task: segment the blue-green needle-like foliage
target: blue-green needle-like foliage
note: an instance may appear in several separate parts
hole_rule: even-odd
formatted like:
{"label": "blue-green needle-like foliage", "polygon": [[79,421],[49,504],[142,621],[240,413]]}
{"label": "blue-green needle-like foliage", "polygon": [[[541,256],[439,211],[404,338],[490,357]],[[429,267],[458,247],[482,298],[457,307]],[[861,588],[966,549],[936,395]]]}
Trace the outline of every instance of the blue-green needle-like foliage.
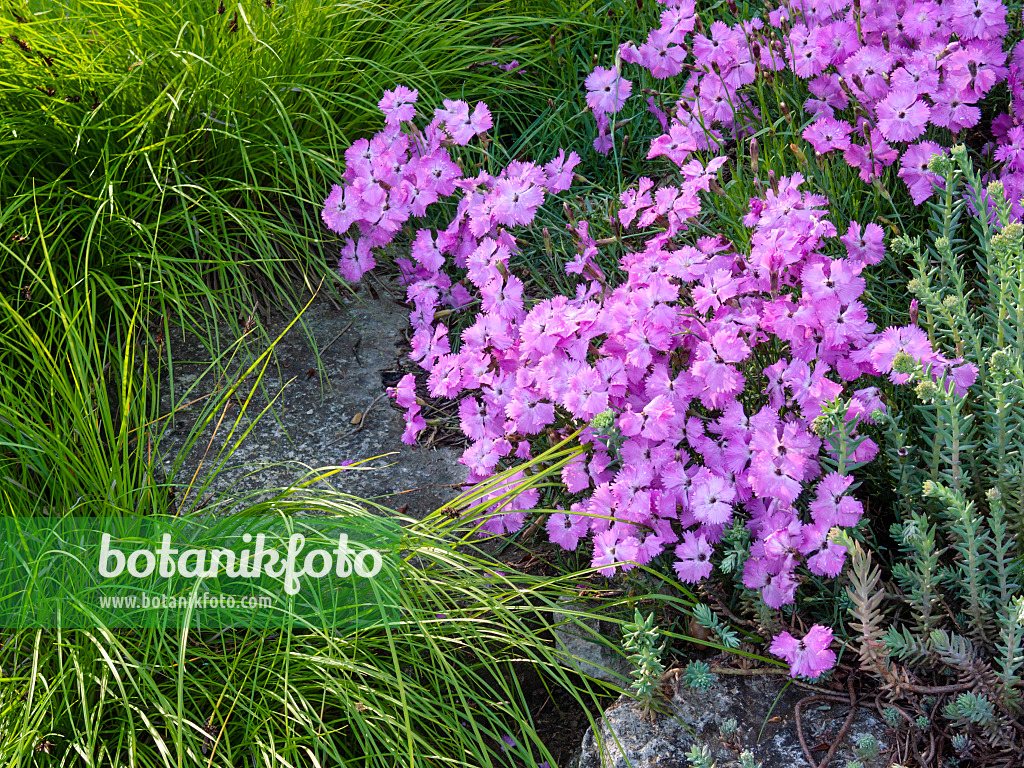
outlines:
{"label": "blue-green needle-like foliage", "polygon": [[[908,376],[917,398],[914,414],[889,412],[882,417],[891,472],[899,495],[897,522],[891,533],[903,555],[892,567],[899,595],[911,610],[900,625],[889,626],[882,647],[865,640],[861,660],[890,684],[904,673],[891,663],[953,673],[964,687],[958,698],[946,700],[940,713],[985,749],[1021,749],[1019,730],[1011,727],[1024,711],[1018,687],[1024,655],[1021,623],[1016,609],[1022,581],[1020,556],[1024,550],[1024,450],[1024,226],[1009,219],[1009,203],[999,182],[985,186],[961,145],[947,157],[936,156],[930,168],[944,179],[936,201],[931,203],[931,231],[924,237],[901,236],[891,243],[894,254],[914,264],[909,289],[919,304],[919,322],[935,349],[977,368],[977,379],[969,389],[955,383],[952,371],[940,377],[902,351],[893,362],[893,370]],[[881,627],[881,608],[868,592],[882,593],[877,583],[854,601],[858,626]],[[863,560],[861,571],[866,569],[871,557],[855,551]]]}
{"label": "blue-green needle-like foliage", "polygon": [[645,711],[649,712],[657,708],[661,695],[662,680],[665,669],[662,659],[665,644],[657,645],[661,634],[654,624],[654,616],[653,612],[645,620],[637,608],[634,621],[623,625],[623,644],[634,667],[632,674],[635,679],[631,687],[635,697]]}

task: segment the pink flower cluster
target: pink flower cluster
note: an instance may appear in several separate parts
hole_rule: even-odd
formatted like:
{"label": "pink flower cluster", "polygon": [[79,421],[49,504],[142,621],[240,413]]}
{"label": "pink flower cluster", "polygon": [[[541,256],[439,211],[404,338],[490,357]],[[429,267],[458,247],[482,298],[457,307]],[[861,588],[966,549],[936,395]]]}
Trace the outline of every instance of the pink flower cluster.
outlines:
{"label": "pink flower cluster", "polygon": [[1020,41],[1014,48],[1010,58],[1008,84],[1011,96],[1011,110],[996,117],[992,123],[992,130],[996,145],[992,148],[994,160],[1002,164],[1001,171],[998,176],[1004,184],[1006,199],[1012,203],[1011,215],[1016,218],[1024,216],[1024,140],[1024,41]]}
{"label": "pink flower cluster", "polygon": [[[348,149],[344,183],[331,191],[322,214],[327,225],[343,236],[356,227],[359,236],[347,238],[339,269],[353,280],[373,265],[372,248],[389,243],[404,223],[442,198],[456,198],[455,213],[445,229],[418,228],[408,259],[398,259],[412,307],[412,358],[424,368],[430,396],[457,400],[461,427],[471,443],[462,457],[472,483],[487,479],[504,465],[531,458],[538,437],[567,435],[582,425],[590,451],[562,469],[562,482],[574,499],[569,509],[548,515],[550,539],[571,550],[587,537],[593,540],[593,565],[608,576],[674,550],[679,578],[694,583],[712,573],[711,555],[730,524],[746,524],[754,538],[742,581],[774,608],[794,602],[801,565],[818,575],[836,576],[846,552],[828,538],[832,528],[856,525],[862,505],[850,495],[851,475],[821,469],[832,448],[813,428],[828,404],[840,400],[850,434],[882,407],[875,386],[854,387],[861,376],[889,372],[899,351],[933,365],[933,374],[969,386],[971,371],[936,355],[913,327],[876,334],[860,297],[866,287],[862,271],[883,258],[882,230],[853,222],[840,241],[844,256],[832,258],[837,228],[827,219],[827,199],[801,190],[802,176],[781,179],[762,199],[753,199],[744,223],[752,230],[749,252],[740,253],[722,238],[703,237],[684,245],[681,238],[724,158],[700,159],[692,134],[675,125],[652,142],[651,154],[671,161],[676,181],[643,179],[621,195],[617,225],[649,232],[640,248],[620,258],[621,281],[609,279],[597,263],[600,247],[586,221],[570,221],[577,251],[564,270],[576,280],[575,295],[533,300],[509,263],[521,246],[512,232],[531,224],[547,196],[569,189],[579,157],[563,152],[545,165],[514,161],[496,175],[465,176],[448,149],[467,142],[491,123],[486,106],[447,101],[422,131],[413,124],[415,93],[399,87],[380,100],[388,124],[381,133]],[[481,521],[484,532],[517,532],[539,499],[536,491],[496,501],[495,512]],[[412,443],[425,424],[410,373],[393,393],[406,412],[406,442]],[[472,305],[477,311],[458,339],[451,339],[445,318]],[[860,437],[848,462],[870,461],[878,446]]]}
{"label": "pink flower cluster", "polygon": [[[375,266],[372,248],[388,244],[410,217],[423,217],[429,205],[452,194],[462,179],[462,171],[452,159],[445,145],[466,145],[473,137],[490,129],[493,123],[488,108],[481,102],[472,111],[464,101],[445,100],[443,109],[435,110],[434,119],[426,128],[411,135],[402,131],[402,125],[410,123],[416,116],[417,91],[400,86],[384,95],[378,105],[385,116],[386,128],[371,140],[361,139],[353,143],[345,152],[344,185],[333,185],[322,212],[322,219],[332,231],[344,235],[354,227],[360,232],[356,238],[348,237],[342,250],[339,268],[343,277],[354,282]],[[458,304],[462,295],[448,285],[443,288],[447,301]]]}
{"label": "pink flower cluster", "polygon": [[[760,17],[731,26],[718,20],[706,31],[696,23],[693,0],[660,0],[666,6],[659,25],[639,47],[630,42],[619,47],[622,61],[642,66],[659,80],[688,72],[678,101],[668,116],[652,97],[647,103],[664,127],[700,148],[721,144],[723,132],[741,136],[758,113],[744,87],[774,72],[789,71],[807,82],[810,95],[803,107],[815,118],[802,134],[820,156],[840,151],[866,182],[878,177],[884,168],[900,161],[900,174],[918,205],[931,196],[937,176],[927,170],[928,160],[943,147],[921,139],[928,125],[947,128],[955,135],[980,122],[979,101],[1008,76],[1014,104],[1013,115],[1001,115],[993,124],[995,159],[1003,164],[1002,178],[1016,218],[1023,212],[1019,203],[1024,184],[1024,42],[1013,49],[1009,69],[1002,45],[1007,31],[1006,10],[1001,0],[838,0],[785,3],[768,13],[768,25]],[[606,118],[598,117],[598,150],[611,148]],[[606,81],[600,67],[591,76],[598,86]],[[619,93],[629,94],[631,82],[620,79]],[[588,102],[599,96],[588,77]],[[624,97],[607,107],[611,113],[621,108]]]}

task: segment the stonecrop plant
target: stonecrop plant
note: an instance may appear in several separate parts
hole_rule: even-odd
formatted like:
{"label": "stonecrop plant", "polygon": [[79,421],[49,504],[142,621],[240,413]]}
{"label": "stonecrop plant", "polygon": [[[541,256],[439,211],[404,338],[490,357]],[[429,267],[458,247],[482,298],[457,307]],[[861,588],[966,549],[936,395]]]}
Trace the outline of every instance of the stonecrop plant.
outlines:
{"label": "stonecrop plant", "polygon": [[623,646],[633,667],[631,674],[634,679],[631,685],[631,689],[635,698],[646,713],[652,712],[662,705],[664,696],[662,690],[665,667],[662,661],[665,649],[665,643],[657,644],[660,636],[658,629],[654,625],[654,614],[649,614],[645,620],[637,607],[633,622],[623,624]]}
{"label": "stonecrop plant", "polygon": [[[412,303],[413,357],[427,372],[429,395],[458,400],[462,430],[471,442],[463,457],[472,484],[490,477],[501,463],[532,458],[532,440],[550,429],[564,436],[582,428],[581,439],[591,450],[561,471],[571,507],[547,516],[550,539],[568,550],[591,537],[594,567],[609,576],[672,550],[680,579],[695,583],[711,574],[713,549],[739,514],[754,537],[743,567],[743,583],[774,609],[792,603],[804,572],[835,577],[843,567],[845,550],[829,539],[831,529],[856,526],[864,510],[849,493],[853,469],[874,457],[878,445],[856,431],[885,409],[868,377],[891,373],[893,359],[901,350],[929,363],[935,380],[949,374],[964,388],[974,379],[972,367],[906,341],[913,329],[874,330],[860,298],[866,284],[862,272],[884,256],[880,227],[851,222],[842,238],[828,218],[827,199],[802,189],[801,175],[771,180],[762,198],[752,200],[744,224],[751,229],[750,248],[742,253],[722,237],[689,237],[687,221],[701,213],[700,191],[707,190],[726,157],[702,157],[694,140],[680,137],[678,121],[651,143],[650,157],[666,156],[658,184],[645,176],[623,194],[616,221],[621,231],[636,230],[638,247],[621,251],[617,275],[606,275],[597,262],[599,249],[612,243],[594,240],[587,221],[569,220],[577,250],[564,269],[576,282],[575,295],[533,300],[508,265],[519,244],[514,233],[530,225],[545,199],[570,188],[577,155],[562,151],[545,166],[515,160],[499,173],[467,177],[448,149],[467,144],[492,125],[487,107],[449,100],[422,129],[415,124],[415,92],[397,87],[380,101],[388,126],[372,139],[358,142],[347,151],[344,184],[334,187],[322,213],[327,226],[346,237],[340,264],[342,275],[354,281],[375,264],[372,249],[388,244],[403,225],[446,197],[456,210],[446,229],[417,229],[409,259],[397,258]],[[534,489],[499,502],[478,524],[485,534],[518,532],[539,497]],[[818,675],[832,661],[822,648],[790,638],[774,645],[797,671]],[[395,388],[396,401],[406,409],[406,442],[412,442],[425,423],[415,391],[416,377],[410,373]],[[444,320],[458,310],[475,313],[460,338],[451,338]]]}
{"label": "stonecrop plant", "polygon": [[[932,203],[931,230],[927,237],[901,237],[892,247],[915,263],[911,285],[919,326],[913,326],[907,347],[892,362],[897,377],[915,385],[917,431],[906,428],[911,415],[890,411],[881,418],[893,480],[899,493],[898,520],[890,531],[902,554],[892,570],[896,583],[885,590],[869,553],[858,546],[852,559],[851,592],[862,666],[886,683],[890,701],[899,704],[897,724],[903,724],[926,753],[930,729],[944,721],[960,738],[952,744],[958,756],[990,761],[985,765],[1014,764],[1024,745],[1019,718],[1024,711],[1020,688],[1024,651],[1021,538],[1024,527],[1024,368],[1024,228],[1014,220],[1001,181],[984,188],[963,146],[952,147],[951,157],[935,156],[930,167],[943,180],[938,202]],[[967,392],[950,376],[933,379],[927,356],[914,359],[909,346],[932,347],[961,353],[978,372],[977,381]],[[887,593],[907,607],[900,621],[887,622],[881,608]],[[995,221],[969,212],[986,209],[986,196],[995,208]],[[973,200],[959,197],[966,189]]]}

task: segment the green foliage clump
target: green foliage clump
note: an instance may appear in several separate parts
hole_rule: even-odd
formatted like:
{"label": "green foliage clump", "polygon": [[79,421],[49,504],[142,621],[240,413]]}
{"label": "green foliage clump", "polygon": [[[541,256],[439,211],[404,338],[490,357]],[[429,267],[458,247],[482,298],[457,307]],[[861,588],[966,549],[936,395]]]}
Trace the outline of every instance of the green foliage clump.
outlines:
{"label": "green foliage clump", "polygon": [[685,754],[691,768],[717,768],[717,763],[714,759],[711,753],[710,748],[705,745],[694,744]]}
{"label": "green foliage clump", "polygon": [[873,736],[869,734],[863,734],[857,740],[855,747],[855,751],[859,759],[868,760],[872,760],[878,757],[880,753],[880,745],[877,739]]}
{"label": "green foliage clump", "polygon": [[83,0],[43,3],[18,1],[0,34],[9,40],[0,45],[0,201],[0,293],[11,301],[24,289],[39,292],[27,265],[37,265],[44,249],[53,255],[59,277],[71,283],[89,272],[161,282],[161,301],[207,331],[204,314],[217,309],[230,323],[264,297],[297,307],[296,296],[313,292],[323,280],[326,290],[336,290],[337,241],[324,237],[319,207],[342,169],[337,165],[345,147],[380,125],[379,93],[399,82],[420,91],[421,103],[432,105],[457,92],[465,99],[490,98],[491,106],[534,112],[547,101],[546,86],[504,72],[488,62],[518,60],[528,67],[549,50],[543,31],[554,20],[538,18],[529,4],[428,0],[328,2],[324,0],[230,0]]}
{"label": "green foliage clump", "polygon": [[[892,567],[898,597],[910,612],[887,628],[881,605],[886,594],[868,551],[852,546],[851,596],[862,665],[886,681],[894,697],[901,694],[912,701],[913,723],[923,730],[934,722],[922,696],[935,691],[945,703],[936,711],[989,751],[1020,749],[1020,729],[1012,727],[1024,711],[1018,686],[1024,657],[1024,633],[1015,607],[1021,590],[1024,519],[1024,254],[1021,225],[1009,222],[1009,207],[999,184],[985,187],[962,147],[931,164],[943,177],[944,187],[931,205],[931,226],[927,238],[902,236],[892,244],[895,254],[914,263],[909,289],[919,303],[919,321],[933,347],[964,362],[940,376],[902,352],[893,361],[893,372],[908,377],[918,398],[912,412],[881,414],[891,474],[899,495],[897,521],[890,530],[901,555]],[[955,676],[956,686],[907,686],[911,669]],[[977,381],[967,389],[971,365],[977,370]]]}
{"label": "green foliage clump", "polygon": [[710,670],[710,666],[705,662],[693,660],[689,662],[684,671],[682,678],[685,685],[691,688],[705,690],[711,687],[715,681],[715,676]]}
{"label": "green foliage clump", "polygon": [[632,674],[634,678],[631,688],[636,699],[645,711],[649,712],[658,707],[662,696],[662,686],[665,669],[662,659],[665,647],[664,643],[657,645],[661,633],[654,625],[654,613],[650,614],[645,620],[637,607],[635,611],[634,622],[623,624],[623,644],[634,667]]}
{"label": "green foliage clump", "polygon": [[[531,727],[530,703],[520,682],[524,674],[539,673],[551,685],[568,685],[582,707],[585,694],[575,689],[562,658],[545,638],[551,609],[574,591],[572,582],[505,573],[496,577],[495,562],[451,546],[451,530],[403,518],[402,587],[397,596],[400,619],[340,628],[310,624],[278,632],[261,632],[242,627],[214,630],[158,629],[5,630],[0,658],[5,680],[0,689],[0,754],[5,765],[162,766],[174,765],[225,768],[258,765],[357,765],[369,768],[448,765],[452,755],[460,755],[459,765],[522,766],[524,753],[554,765],[555,759]],[[245,510],[251,514],[370,515],[342,494],[291,489]]]}

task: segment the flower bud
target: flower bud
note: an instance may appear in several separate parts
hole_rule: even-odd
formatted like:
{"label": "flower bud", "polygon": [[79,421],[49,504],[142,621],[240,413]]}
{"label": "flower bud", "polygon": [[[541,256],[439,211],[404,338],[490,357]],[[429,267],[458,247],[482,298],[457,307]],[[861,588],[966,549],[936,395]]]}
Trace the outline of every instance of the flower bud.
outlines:
{"label": "flower bud", "polygon": [[1012,359],[1007,350],[997,350],[991,354],[989,361],[990,370],[994,372],[1005,372],[1009,370],[1012,364]]}
{"label": "flower bud", "polygon": [[615,420],[615,411],[608,409],[594,416],[590,423],[591,428],[598,432],[603,432],[613,425]]}
{"label": "flower bud", "polygon": [[990,251],[998,263],[1014,257],[1019,257],[1022,251],[1022,234],[1024,227],[1018,222],[1012,222],[992,238],[990,245]]}
{"label": "flower bud", "polygon": [[912,374],[917,368],[917,363],[908,353],[901,351],[895,355],[892,364],[892,369],[895,373],[902,374]]}
{"label": "flower bud", "polygon": [[970,162],[966,147],[962,144],[957,144],[952,147],[950,151],[953,158],[959,166],[961,170],[965,170]]}
{"label": "flower bud", "polygon": [[938,386],[930,380],[920,381],[915,390],[916,394],[922,402],[929,403],[935,400],[938,394],[939,390]]}
{"label": "flower bud", "polygon": [[949,157],[943,154],[935,154],[930,160],[928,164],[928,170],[941,176],[948,177],[952,170],[952,163]]}

